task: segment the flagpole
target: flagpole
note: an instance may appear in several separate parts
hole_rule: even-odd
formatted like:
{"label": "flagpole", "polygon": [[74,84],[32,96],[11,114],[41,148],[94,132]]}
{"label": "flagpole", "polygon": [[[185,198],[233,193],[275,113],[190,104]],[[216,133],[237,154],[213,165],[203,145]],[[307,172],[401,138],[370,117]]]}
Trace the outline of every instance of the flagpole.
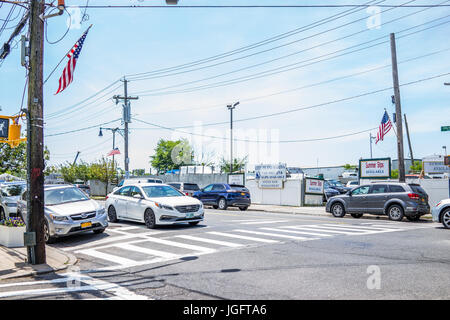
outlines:
{"label": "flagpole", "polygon": [[[396,136],[398,137],[397,133],[395,129],[392,120],[391,122],[391,126]],[[389,121],[390,121],[390,117],[388,112],[387,111],[385,107],[384,109],[385,111],[388,116]]]}
{"label": "flagpole", "polygon": [[[65,59],[68,54],[72,49],[72,47],[71,47],[62,58],[56,66],[51,72],[47,78],[45,80],[43,84],[45,84],[47,81],[52,75],[56,70],[64,59]],[[91,24],[83,34],[88,32],[92,26],[92,24]]]}

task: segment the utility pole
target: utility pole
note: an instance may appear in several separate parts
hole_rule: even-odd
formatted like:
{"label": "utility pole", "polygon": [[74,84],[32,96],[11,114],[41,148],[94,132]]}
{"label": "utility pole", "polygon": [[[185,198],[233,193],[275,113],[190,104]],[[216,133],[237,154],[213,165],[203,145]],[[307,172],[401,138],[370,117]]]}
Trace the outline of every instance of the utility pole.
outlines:
{"label": "utility pole", "polygon": [[414,166],[414,159],[413,154],[412,147],[410,139],[409,129],[407,121],[406,114],[404,114],[405,124],[407,135],[407,136],[409,147],[410,152],[411,160],[412,165]]}
{"label": "utility pole", "polygon": [[238,102],[235,103],[231,105],[227,105],[227,107],[230,111],[230,175],[233,171],[233,109],[240,103]]}
{"label": "utility pole", "polygon": [[42,264],[46,263],[44,231],[44,175],[43,132],[43,56],[44,22],[39,16],[44,14],[45,5],[44,0],[35,0],[30,2],[30,20],[29,24],[30,42],[29,72],[28,85],[27,136],[28,186],[28,191],[27,204],[28,210],[26,227],[28,232],[35,235],[35,244],[27,246],[28,261],[34,264]]}
{"label": "utility pole", "polygon": [[372,136],[371,132],[370,134],[370,156],[371,160],[373,158],[372,151],[372,140],[376,139],[376,137]]}
{"label": "utility pole", "polygon": [[398,75],[396,49],[395,34],[391,32],[390,37],[391,50],[392,68],[394,93],[396,112],[397,140],[398,157],[399,173],[399,182],[405,182],[405,167],[404,158],[403,141],[402,124],[400,94]]}
{"label": "utility pole", "polygon": [[128,145],[128,133],[129,135],[128,125],[131,121],[131,108],[129,100],[137,100],[139,97],[132,97],[128,96],[127,90],[127,86],[128,80],[124,77],[123,81],[124,83],[124,97],[116,95],[112,98],[115,99],[117,104],[119,100],[124,100],[123,111],[124,133],[124,144],[125,142],[124,151],[124,160],[125,174],[125,178],[128,179],[129,177],[129,168]]}
{"label": "utility pole", "polygon": [[72,165],[74,166],[75,165],[77,160],[80,153],[80,151],[77,151],[77,152],[76,156]]}

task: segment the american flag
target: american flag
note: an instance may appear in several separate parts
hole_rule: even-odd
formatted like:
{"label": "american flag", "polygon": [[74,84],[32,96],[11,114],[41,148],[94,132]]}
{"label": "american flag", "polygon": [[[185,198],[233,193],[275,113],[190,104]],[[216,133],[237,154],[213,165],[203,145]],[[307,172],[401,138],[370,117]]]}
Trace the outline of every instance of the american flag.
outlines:
{"label": "american flag", "polygon": [[90,28],[90,26],[75,44],[67,55],[69,59],[66,66],[63,71],[62,75],[59,80],[59,87],[55,95],[61,92],[66,89],[69,84],[73,81],[73,76],[77,60],[81,51],[84,41]]}
{"label": "american flag", "polygon": [[108,152],[107,156],[111,156],[121,154],[119,150],[117,149],[119,148],[117,148],[113,149],[109,154]]}
{"label": "american flag", "polygon": [[382,142],[384,137],[387,134],[392,127],[392,124],[389,118],[387,111],[386,110],[381,121],[377,135],[377,137],[375,143],[376,143],[381,140]]}

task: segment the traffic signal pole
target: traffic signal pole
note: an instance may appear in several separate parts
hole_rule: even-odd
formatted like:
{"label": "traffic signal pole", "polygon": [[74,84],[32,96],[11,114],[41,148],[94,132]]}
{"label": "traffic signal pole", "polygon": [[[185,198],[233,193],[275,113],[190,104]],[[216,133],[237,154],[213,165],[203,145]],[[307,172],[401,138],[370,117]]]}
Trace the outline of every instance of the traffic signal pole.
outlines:
{"label": "traffic signal pole", "polygon": [[44,231],[44,157],[43,134],[43,58],[44,22],[39,16],[44,14],[45,5],[44,0],[34,0],[30,2],[30,19],[29,23],[30,43],[29,71],[28,82],[27,138],[27,153],[28,169],[27,224],[26,222],[27,232],[35,233],[35,245],[31,245],[27,247],[28,261],[34,264],[42,264],[46,263]]}

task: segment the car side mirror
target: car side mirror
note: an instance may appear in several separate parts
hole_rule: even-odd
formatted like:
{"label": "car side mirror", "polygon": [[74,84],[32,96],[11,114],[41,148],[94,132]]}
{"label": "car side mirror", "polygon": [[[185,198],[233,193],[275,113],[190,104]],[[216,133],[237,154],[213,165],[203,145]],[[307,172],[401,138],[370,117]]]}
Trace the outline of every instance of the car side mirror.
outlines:
{"label": "car side mirror", "polygon": [[134,193],[133,198],[138,199],[143,199],[143,196],[139,194],[135,194]]}
{"label": "car side mirror", "polygon": [[347,195],[351,197],[352,195],[351,191],[349,191],[348,190]]}

